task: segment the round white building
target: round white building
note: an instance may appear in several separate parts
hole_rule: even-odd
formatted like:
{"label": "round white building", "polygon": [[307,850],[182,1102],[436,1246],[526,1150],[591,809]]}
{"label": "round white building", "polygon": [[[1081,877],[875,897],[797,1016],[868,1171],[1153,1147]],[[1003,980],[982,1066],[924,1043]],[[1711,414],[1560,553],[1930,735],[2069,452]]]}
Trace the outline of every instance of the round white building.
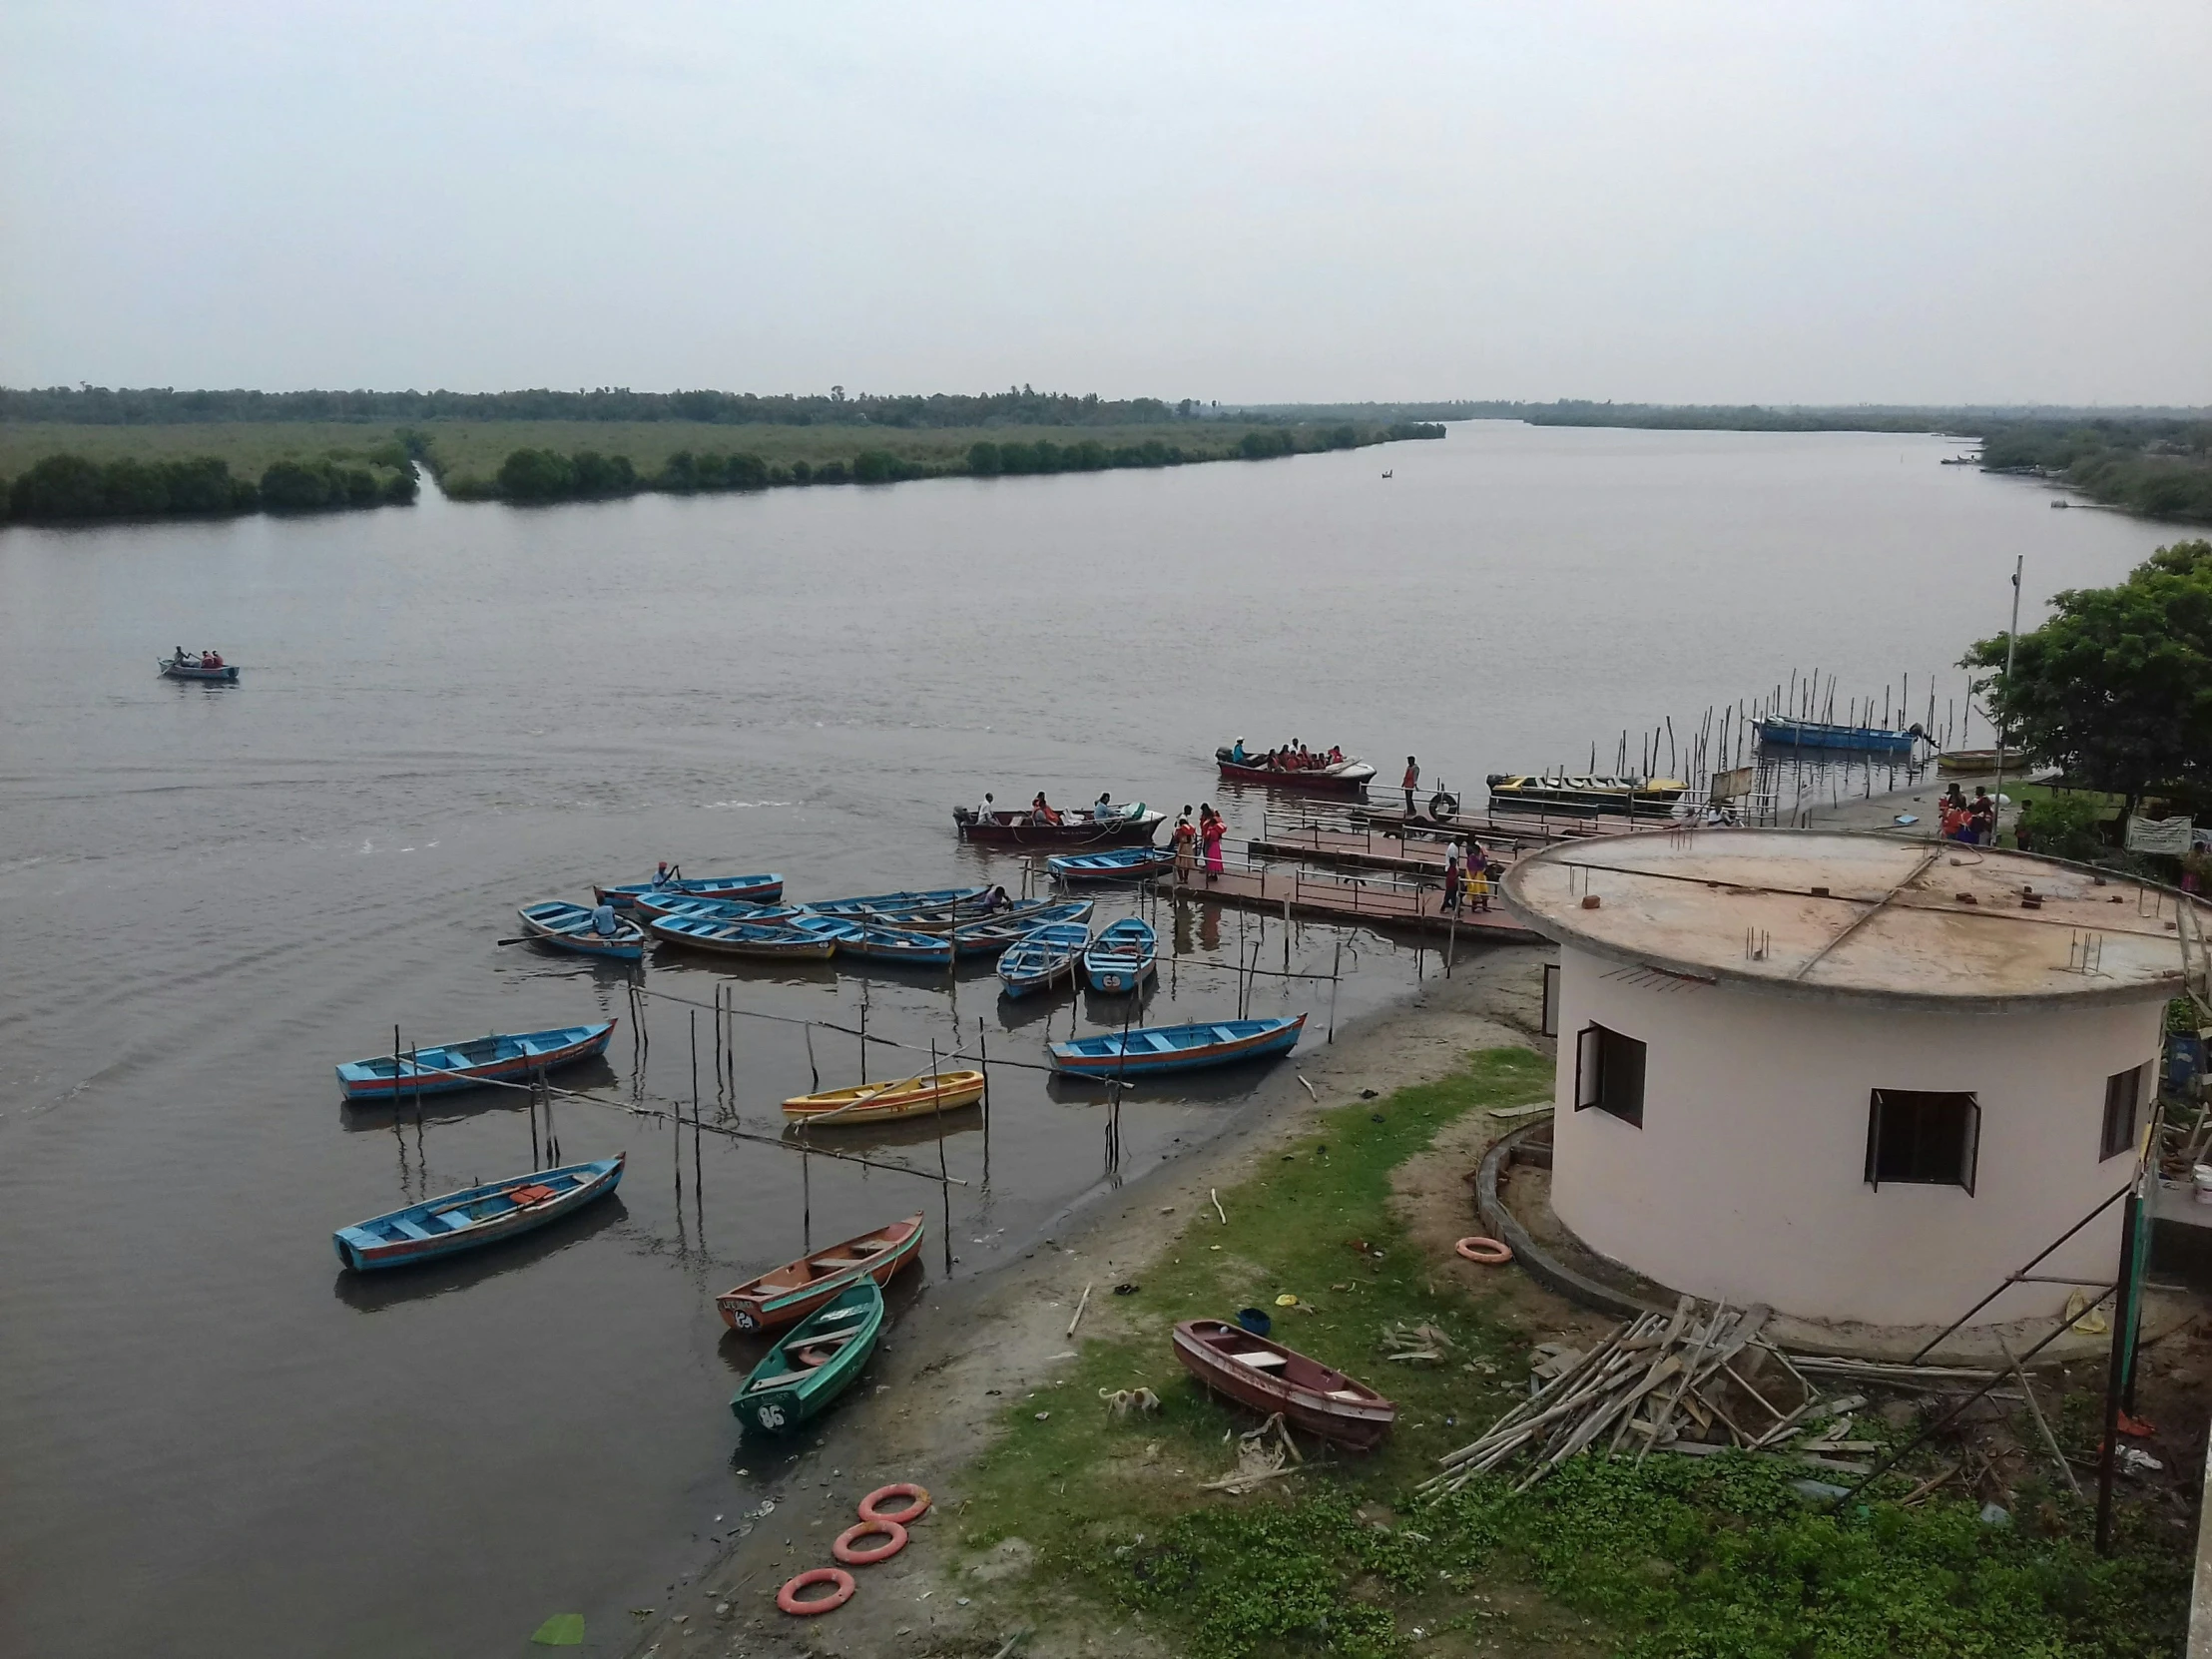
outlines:
{"label": "round white building", "polygon": [[[1561,945],[1551,1207],[1587,1247],[1672,1290],[1814,1320],[1929,1327],[1954,1320],[2127,1183],[2154,1090],[2165,1002],[2180,991],[2183,962],[2174,893],[2021,853],[1848,832],[1697,829],[1561,842],[1514,864],[1500,886],[1507,908]],[[2122,1211],[2114,1204],[2035,1270],[2049,1279],[2111,1279]],[[2061,1312],[2069,1287],[2032,1282],[2012,1287],[1976,1318],[2001,1323]]]}

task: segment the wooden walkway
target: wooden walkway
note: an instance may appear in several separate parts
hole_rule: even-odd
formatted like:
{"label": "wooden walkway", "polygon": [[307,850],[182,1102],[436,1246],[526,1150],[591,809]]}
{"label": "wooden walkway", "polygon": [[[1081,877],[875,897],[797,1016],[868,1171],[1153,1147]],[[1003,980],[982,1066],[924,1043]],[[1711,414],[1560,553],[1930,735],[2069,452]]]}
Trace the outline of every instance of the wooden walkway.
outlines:
{"label": "wooden walkway", "polygon": [[1264,838],[1256,837],[1247,843],[1252,857],[1294,858],[1349,867],[1439,876],[1444,866],[1447,843],[1442,840],[1404,837],[1378,830],[1366,832],[1317,827],[1277,829]]}
{"label": "wooden walkway", "polygon": [[1523,926],[1498,906],[1486,911],[1466,909],[1455,912],[1441,907],[1442,887],[1312,872],[1295,868],[1242,867],[1226,869],[1210,881],[1203,869],[1195,872],[1188,888],[1177,888],[1171,875],[1158,883],[1163,894],[1217,902],[1328,921],[1415,931],[1428,935],[1503,942],[1543,942],[1543,936]]}

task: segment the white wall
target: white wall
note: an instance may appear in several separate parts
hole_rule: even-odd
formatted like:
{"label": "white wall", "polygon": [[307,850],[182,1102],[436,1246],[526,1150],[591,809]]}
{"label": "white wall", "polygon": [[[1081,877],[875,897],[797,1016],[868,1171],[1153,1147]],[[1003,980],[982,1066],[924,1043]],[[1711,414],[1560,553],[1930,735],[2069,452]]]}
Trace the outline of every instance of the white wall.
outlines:
{"label": "white wall", "polygon": [[[1635,970],[1564,945],[1552,1196],[1557,1214],[1592,1248],[1675,1290],[1817,1318],[1935,1326],[1954,1319],[2127,1180],[2129,1157],[2098,1158],[2106,1077],[2157,1057],[2163,999],[2007,1015],[1883,1010],[1846,999],[1814,1000],[1677,981],[1639,982]],[[1975,1189],[1885,1183],[1878,1192],[1864,1180],[1870,1092],[1876,1087],[1974,1091],[1982,1109]],[[1644,1122],[1641,1130],[1596,1109],[1574,1112],[1576,1032],[1593,1020],[1648,1044]],[[2116,1205],[2035,1271],[2081,1278],[2112,1275],[2122,1206]],[[2063,1286],[2011,1288],[1978,1318],[1999,1321],[2062,1311]]]}

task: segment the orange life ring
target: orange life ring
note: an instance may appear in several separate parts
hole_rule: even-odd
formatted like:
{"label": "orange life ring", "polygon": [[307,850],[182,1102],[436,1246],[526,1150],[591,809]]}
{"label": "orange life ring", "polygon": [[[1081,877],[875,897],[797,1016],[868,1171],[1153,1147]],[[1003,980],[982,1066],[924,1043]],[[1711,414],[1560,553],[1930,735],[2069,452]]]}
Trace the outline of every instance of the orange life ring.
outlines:
{"label": "orange life ring", "polygon": [[1458,1240],[1454,1247],[1457,1255],[1470,1262],[1485,1266],[1498,1266],[1513,1261],[1513,1252],[1501,1242],[1485,1237],[1475,1236]]}
{"label": "orange life ring", "polygon": [[[784,1584],[777,1593],[777,1605],[786,1614],[803,1617],[822,1614],[839,1607],[853,1595],[856,1585],[852,1575],[840,1568],[818,1567],[799,1573]],[[801,1600],[798,1591],[824,1582],[835,1586],[832,1595],[811,1600]]]}
{"label": "orange life ring", "polygon": [[[869,1565],[887,1559],[903,1548],[909,1539],[906,1528],[898,1522],[886,1520],[864,1520],[840,1533],[832,1542],[832,1555],[837,1561],[850,1565]],[[887,1541],[870,1549],[854,1548],[857,1539],[879,1534]]]}
{"label": "orange life ring", "polygon": [[[859,1504],[857,1512],[862,1520],[891,1522],[903,1526],[909,1526],[931,1507],[931,1494],[924,1488],[914,1484],[901,1482],[883,1486],[869,1493]],[[894,1512],[885,1512],[877,1507],[881,1500],[902,1496],[912,1500],[908,1507]]]}

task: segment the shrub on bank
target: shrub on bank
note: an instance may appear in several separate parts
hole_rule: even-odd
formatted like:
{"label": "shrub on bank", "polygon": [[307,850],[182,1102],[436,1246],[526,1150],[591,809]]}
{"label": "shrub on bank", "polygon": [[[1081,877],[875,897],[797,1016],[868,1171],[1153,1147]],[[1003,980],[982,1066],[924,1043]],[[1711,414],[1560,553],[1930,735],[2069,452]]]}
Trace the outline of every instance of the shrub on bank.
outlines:
{"label": "shrub on bank", "polygon": [[286,459],[274,463],[264,472],[259,491],[261,503],[269,511],[291,512],[371,507],[383,504],[407,504],[415,500],[419,484],[411,470],[399,471],[381,479],[369,466],[344,466],[332,460],[303,461]]}
{"label": "shrub on bank", "polygon": [[160,462],[125,459],[102,463],[80,455],[67,453],[44,458],[16,479],[8,492],[9,515],[25,521],[62,522],[138,516],[209,515],[251,510],[258,501],[253,483],[233,477],[225,460],[209,457]]}

